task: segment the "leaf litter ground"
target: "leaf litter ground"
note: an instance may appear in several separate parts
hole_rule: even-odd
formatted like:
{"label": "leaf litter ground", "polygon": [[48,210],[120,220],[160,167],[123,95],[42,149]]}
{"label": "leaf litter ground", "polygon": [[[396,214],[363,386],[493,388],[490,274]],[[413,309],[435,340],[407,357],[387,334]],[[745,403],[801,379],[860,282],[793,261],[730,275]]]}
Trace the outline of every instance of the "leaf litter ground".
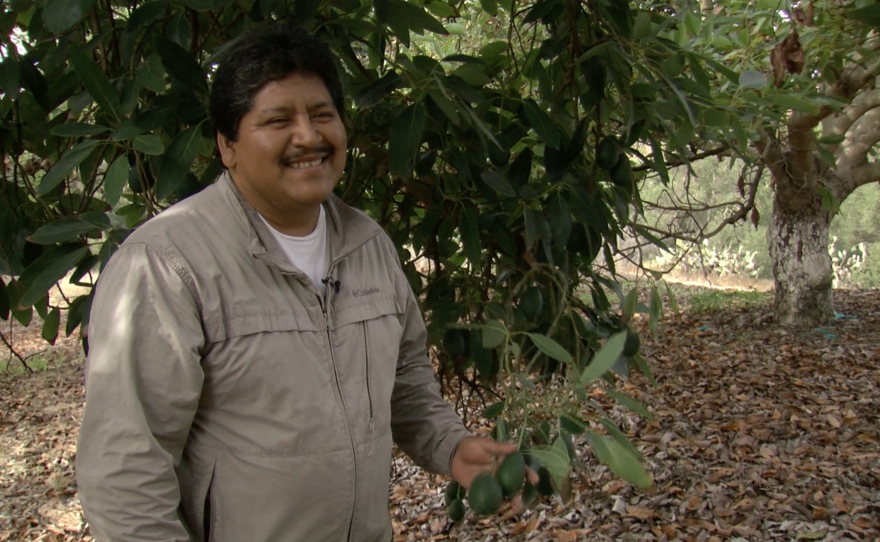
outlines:
{"label": "leaf litter ground", "polygon": [[[564,505],[557,499],[546,499],[525,511],[511,501],[493,518],[477,518],[469,513],[461,524],[449,523],[442,495],[448,479],[426,473],[396,452],[390,494],[394,541],[556,541],[605,540],[640,541],[880,540],[880,291],[836,291],[834,303],[840,317],[822,328],[794,331],[773,326],[768,302],[709,312],[690,311],[688,294],[679,298],[680,312],[664,319],[662,336],[652,340],[644,330],[642,346],[659,383],[653,387],[638,375],[624,385],[625,390],[650,408],[657,418],[647,422],[606,398],[597,398],[644,454],[657,486],[652,493],[639,492],[600,465],[583,442],[578,448],[578,469],[573,480],[571,501]],[[13,329],[18,352],[38,355],[48,367],[32,375],[17,370],[14,358],[0,380],[0,541],[92,541],[77,500],[73,466],[82,402],[82,360],[74,337],[46,350],[36,329]],[[488,433],[489,422],[470,415],[469,424],[476,433]]]}

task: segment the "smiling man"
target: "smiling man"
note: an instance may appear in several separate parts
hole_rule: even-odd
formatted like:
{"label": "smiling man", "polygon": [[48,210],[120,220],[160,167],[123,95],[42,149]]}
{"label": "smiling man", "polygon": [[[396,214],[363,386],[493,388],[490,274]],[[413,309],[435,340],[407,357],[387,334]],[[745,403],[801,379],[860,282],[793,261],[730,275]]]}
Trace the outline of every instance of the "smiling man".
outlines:
{"label": "smiling man", "polygon": [[209,187],[144,224],[124,242],[101,275],[92,307],[85,411],[77,453],[77,478],[84,511],[97,541],[171,541],[256,542],[389,541],[388,494],[392,440],[427,470],[450,474],[463,485],[517,447],[470,435],[451,407],[443,401],[425,349],[426,329],[391,242],[373,220],[343,203],[331,193],[344,172],[346,153],[342,90],[328,48],[303,31],[277,24],[253,31],[233,46],[215,75],[210,107],[225,172]]}

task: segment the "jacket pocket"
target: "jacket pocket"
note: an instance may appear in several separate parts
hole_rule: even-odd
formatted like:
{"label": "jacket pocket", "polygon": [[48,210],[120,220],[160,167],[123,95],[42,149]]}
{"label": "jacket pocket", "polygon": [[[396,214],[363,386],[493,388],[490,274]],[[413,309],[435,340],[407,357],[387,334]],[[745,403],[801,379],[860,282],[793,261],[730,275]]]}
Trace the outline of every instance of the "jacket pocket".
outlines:
{"label": "jacket pocket", "polygon": [[375,299],[372,303],[343,308],[336,313],[335,325],[331,333],[336,366],[339,374],[339,382],[356,443],[368,453],[372,453],[375,440],[390,431],[390,401],[394,383],[402,333],[399,309],[391,299]]}

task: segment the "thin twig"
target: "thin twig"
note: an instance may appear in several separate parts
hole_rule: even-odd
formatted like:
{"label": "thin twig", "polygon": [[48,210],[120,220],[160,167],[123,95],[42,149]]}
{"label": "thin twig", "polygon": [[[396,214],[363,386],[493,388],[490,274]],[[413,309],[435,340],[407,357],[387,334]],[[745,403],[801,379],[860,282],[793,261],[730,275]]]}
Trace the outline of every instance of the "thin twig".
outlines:
{"label": "thin twig", "polygon": [[[9,350],[10,352],[10,362],[12,357],[14,355],[28,372],[29,374],[33,374],[33,370],[27,363],[25,358],[20,354],[16,351],[11,343],[3,333],[4,332],[0,331],[0,338]],[[10,330],[12,326],[12,321],[10,318]],[[7,370],[9,364],[7,362]]]}

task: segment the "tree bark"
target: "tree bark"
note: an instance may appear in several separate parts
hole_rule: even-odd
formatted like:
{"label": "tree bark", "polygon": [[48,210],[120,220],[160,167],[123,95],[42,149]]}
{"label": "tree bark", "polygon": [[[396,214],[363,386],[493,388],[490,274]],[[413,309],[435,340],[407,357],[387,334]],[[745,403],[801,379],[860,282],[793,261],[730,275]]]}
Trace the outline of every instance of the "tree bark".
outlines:
{"label": "tree bark", "polygon": [[773,265],[775,284],[775,310],[778,322],[783,325],[797,327],[822,325],[834,315],[832,300],[833,268],[828,249],[830,223],[833,215],[823,208],[821,194],[812,186],[802,186],[795,196],[790,179],[785,186],[778,182],[774,199],[773,212],[767,235],[768,246]]}

